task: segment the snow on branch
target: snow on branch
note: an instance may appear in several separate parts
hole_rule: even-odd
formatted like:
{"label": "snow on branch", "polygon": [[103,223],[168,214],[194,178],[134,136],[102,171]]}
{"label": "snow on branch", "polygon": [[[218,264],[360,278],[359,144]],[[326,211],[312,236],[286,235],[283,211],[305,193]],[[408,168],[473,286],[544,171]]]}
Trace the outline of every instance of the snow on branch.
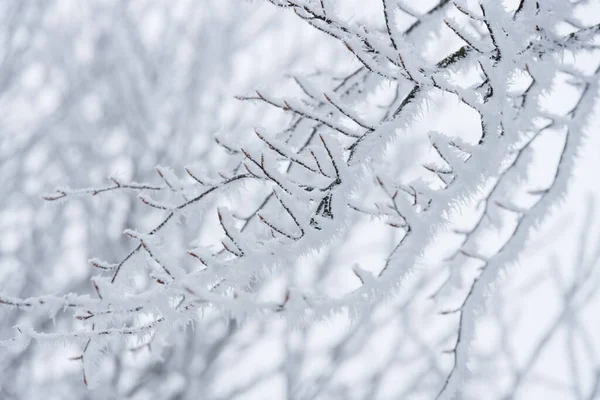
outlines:
{"label": "snow on branch", "polygon": [[[280,135],[257,129],[250,143],[219,142],[234,167],[218,171],[221,181],[186,167],[184,174],[159,165],[157,183],[125,183],[113,178],[110,186],[82,189],[59,188],[43,198],[48,201],[101,194],[122,189],[138,191],[140,200],[160,216],[157,224],[142,233],[131,229],[124,232],[133,242],[132,249],[115,261],[89,260],[101,275],[93,281],[98,299],[92,300],[71,296],[21,299],[0,295],[0,305],[27,310],[40,307],[65,308],[86,326],[84,330],[58,334],[27,330],[22,333],[40,341],[82,338],[86,340],[169,331],[169,326],[183,326],[209,310],[240,321],[272,314],[303,324],[330,317],[346,309],[354,316],[394,295],[439,238],[438,234],[453,229],[452,214],[461,206],[475,202],[484,209],[474,226],[459,233],[464,239],[447,262],[450,274],[460,275],[466,257],[482,264],[460,307],[439,316],[458,315],[455,344],[449,353],[453,360],[436,398],[454,399],[469,375],[468,363],[477,315],[498,275],[521,255],[532,232],[565,194],[593,107],[598,104],[599,69],[589,75],[562,61],[565,54],[597,49],[599,26],[580,26],[566,37],[556,34],[557,23],[575,20],[576,4],[557,0],[541,2],[519,2],[517,10],[506,10],[499,1],[483,1],[477,10],[444,0],[424,13],[409,8],[408,2],[383,0],[379,26],[364,26],[342,19],[326,1],[267,0],[284,11],[291,8],[301,20],[345,45],[359,67],[340,79],[329,76],[327,88],[304,77],[293,77],[303,93],[301,98],[278,99],[262,91],[238,99],[265,103],[289,114],[293,122]],[[264,300],[258,290],[276,274],[292,274],[295,263],[303,256],[323,251],[346,234],[355,221],[365,215],[381,219],[399,232],[391,253],[375,268],[356,265],[351,269],[361,285],[338,297],[329,297],[316,289],[303,291],[289,286],[280,300]],[[391,148],[400,147],[399,155],[411,153],[404,140],[426,112],[432,98],[451,98],[475,114],[480,131],[469,132],[469,138],[455,137],[452,132],[432,131],[426,139],[436,158],[393,169],[384,160]],[[551,129],[563,131],[564,143],[551,185],[530,191],[538,199],[533,206],[523,207],[513,202],[512,186],[505,183],[516,174],[525,180],[532,158],[525,157],[531,145]],[[186,249],[170,245],[169,227],[181,221],[197,232],[210,222],[193,219],[194,211],[208,207],[208,197],[217,202],[213,243],[190,243]],[[498,208],[517,215],[515,230],[495,252],[483,253],[477,249],[477,237],[498,214]],[[543,103],[558,73],[568,72],[580,94],[574,105],[562,113],[544,110]],[[424,57],[425,43],[440,40],[431,30],[439,31],[457,45],[434,60]],[[370,106],[381,87],[393,88],[395,95],[382,112],[373,112]],[[130,283],[140,272],[139,263],[152,283],[142,290]],[[402,32],[397,22],[397,11],[416,20]],[[530,84],[516,93],[512,84],[517,76],[529,76]],[[412,180],[402,178],[407,171],[421,170],[423,177]],[[470,84],[459,83],[459,73],[471,76]],[[241,186],[252,195],[239,199]],[[435,184],[426,180],[427,175],[436,177]]]}

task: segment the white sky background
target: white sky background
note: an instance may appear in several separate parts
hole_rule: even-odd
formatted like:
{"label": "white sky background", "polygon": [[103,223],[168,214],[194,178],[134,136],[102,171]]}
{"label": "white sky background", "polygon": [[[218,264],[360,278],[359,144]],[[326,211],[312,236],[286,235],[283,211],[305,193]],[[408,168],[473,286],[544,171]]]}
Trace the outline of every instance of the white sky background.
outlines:
{"label": "white sky background", "polygon": [[[580,268],[576,255],[582,245],[582,237],[590,241],[587,246],[593,250],[598,241],[600,216],[590,210],[600,202],[600,187],[597,176],[600,169],[600,118],[596,118],[589,126],[589,141],[581,156],[579,167],[568,197],[557,216],[549,220],[520,264],[509,270],[500,290],[494,293],[488,312],[516,322],[510,324],[509,345],[521,365],[562,308],[563,285],[567,285]],[[273,24],[271,30],[259,36],[235,55],[229,75],[220,87],[211,89],[218,92],[218,112],[204,125],[209,131],[198,132],[192,146],[183,138],[170,144],[187,154],[180,165],[171,165],[177,170],[194,162],[194,155],[202,151],[207,140],[217,132],[225,138],[241,137],[240,141],[247,141],[252,135],[251,126],[275,129],[287,121],[284,116],[263,106],[239,102],[232,97],[259,89],[278,95],[286,92],[291,86],[284,76],[291,72],[333,71],[345,74],[353,57],[338,44],[305,24],[289,12],[280,12],[274,22],[272,18],[273,7],[256,0],[233,11],[226,0],[223,13],[255,10],[239,35],[249,35],[264,24]],[[580,348],[570,349],[566,335],[560,331],[550,339],[550,344],[534,365],[537,384],[525,383],[517,398],[563,399],[562,378],[571,374],[579,375],[584,388],[588,389],[593,379],[592,366],[600,360],[600,322],[596,312],[600,307],[600,299],[593,298],[580,315],[579,320],[596,340],[591,349]],[[227,398],[230,391],[285,361],[284,343],[295,336],[282,321],[272,320],[249,351],[239,352],[232,348],[224,352],[219,360],[225,371],[214,382],[213,392]],[[353,382],[355,391],[348,398],[359,398],[369,385],[369,370],[385,362],[389,352],[404,352],[427,351],[421,348],[393,348],[407,325],[403,315],[398,323],[386,323],[396,312],[395,305],[405,301],[406,294],[400,293],[398,298],[373,313],[382,326],[378,328],[369,328],[364,337],[362,350],[343,365],[334,381]],[[334,260],[330,260],[330,273],[323,282],[323,290],[332,295],[341,295],[359,284],[349,268],[356,263],[368,270],[379,271],[391,245],[390,227],[365,224],[370,230],[358,228]],[[411,131],[399,135],[409,149],[403,162],[430,156],[429,143],[418,137],[433,129],[455,133],[472,130],[473,121],[460,112],[464,109],[450,99],[437,99]],[[343,315],[333,321],[317,324],[308,330],[308,363],[304,373],[308,377],[322,373],[333,367],[325,351],[351,329],[348,317]],[[454,318],[436,315],[444,306],[423,298],[413,301],[412,329],[417,330],[430,350],[439,356],[444,349],[438,337],[454,327]],[[0,247],[9,252],[19,241],[19,224],[29,221],[31,210],[20,210],[18,205],[13,204],[0,212],[0,224],[7,232]],[[281,374],[274,375],[238,399],[281,399],[285,388]],[[16,113],[8,119],[13,126],[27,126],[27,117],[52,109],[52,93],[47,93],[34,101],[40,108],[32,111],[29,102],[9,108]],[[408,362],[390,369],[391,377],[380,394],[381,398],[392,398],[411,373],[418,374],[419,365]],[[506,378],[499,361],[497,369],[473,384],[474,399],[478,389],[486,394],[479,398],[492,398],[501,391]],[[361,0],[344,1],[341,14],[361,21],[379,14],[380,7]],[[500,328],[493,319],[482,317],[476,347],[484,349],[496,347]],[[541,180],[556,160],[550,139],[547,146],[538,149]],[[149,42],[161,40],[160,16],[151,15],[140,26],[148,35]],[[117,159],[99,173],[99,180],[116,173],[126,177],[132,174],[127,163]],[[24,73],[23,91],[36,88],[45,77],[33,69]],[[421,276],[430,276],[441,273],[437,262],[424,266],[407,285],[416,284]],[[32,197],[51,189],[46,182],[33,182],[22,195]],[[300,287],[306,278],[303,274],[318,258],[299,261],[297,283]],[[237,341],[256,337],[257,324],[251,323],[244,327]],[[70,260],[84,261],[75,248],[80,230],[76,226],[70,234],[75,245]],[[1,142],[6,155],[17,138],[4,136]],[[209,51],[219,52],[218,42],[209,36],[205,38]],[[68,175],[49,179],[54,184],[70,184]],[[276,282],[265,295],[279,296],[281,289]],[[569,98],[561,95],[551,101],[559,106]],[[225,154],[217,152],[211,156],[215,162],[220,162]],[[73,18],[92,18],[88,15],[79,16],[75,8],[71,10]],[[586,225],[593,214],[596,222]],[[236,124],[227,123],[236,115]],[[546,383],[550,377],[557,386]],[[502,307],[500,312],[495,307],[496,301]],[[53,374],[58,372],[45,370],[43,374]],[[577,361],[569,363],[574,353]],[[576,364],[575,372],[567,366]],[[64,271],[66,280],[71,272]],[[449,40],[448,47],[457,44]],[[94,107],[90,99],[91,114]]]}

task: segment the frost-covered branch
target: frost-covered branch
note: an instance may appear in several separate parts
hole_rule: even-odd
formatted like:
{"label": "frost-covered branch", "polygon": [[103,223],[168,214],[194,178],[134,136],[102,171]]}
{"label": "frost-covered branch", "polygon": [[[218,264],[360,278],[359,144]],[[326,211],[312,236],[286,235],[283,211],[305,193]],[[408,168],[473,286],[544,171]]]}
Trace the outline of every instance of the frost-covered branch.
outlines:
{"label": "frost-covered branch", "polygon": [[[293,11],[299,19],[341,44],[354,59],[341,72],[318,73],[311,78],[294,73],[296,95],[273,96],[264,90],[237,97],[249,106],[262,104],[288,117],[289,125],[278,130],[257,128],[251,138],[215,138],[226,158],[216,170],[195,167],[157,168],[157,183],[129,183],[115,178],[112,185],[80,189],[58,188],[44,200],[68,200],[76,196],[104,196],[124,188],[136,191],[151,220],[131,224],[123,233],[133,244],[114,261],[89,260],[101,273],[92,280],[97,299],[80,303],[57,295],[52,302],[65,308],[88,329],[56,334],[30,330],[23,333],[41,341],[82,338],[103,347],[102,339],[130,336],[162,341],[173,329],[202,319],[211,312],[231,321],[262,321],[277,317],[302,328],[337,315],[363,316],[400,292],[433,249],[445,247],[443,233],[452,232],[460,239],[443,262],[445,280],[432,297],[463,295],[458,307],[445,307],[436,318],[458,317],[455,329],[444,337],[456,339],[444,357],[453,357],[449,371],[443,372],[432,359],[440,383],[437,399],[455,399],[471,376],[468,366],[478,316],[502,273],[525,253],[532,236],[564,197],[599,99],[598,26],[577,20],[580,4],[556,0],[541,2],[519,1],[512,10],[492,0],[472,9],[460,2],[441,1],[428,10],[419,10],[402,1],[382,0],[376,21],[347,20],[328,0],[267,0],[282,12]],[[336,248],[362,223],[374,227],[381,221],[393,243],[387,246],[385,258],[346,266],[355,285],[333,295],[327,286],[294,284],[299,260],[315,255],[345,254]],[[438,118],[431,106],[450,101],[468,123],[463,133],[441,125],[422,134],[418,129],[421,120]],[[556,134],[560,139],[555,164],[546,163],[547,183],[533,187],[533,170],[539,162],[534,149]],[[1,304],[30,310],[44,304],[45,297],[25,299],[1,296]],[[576,94],[570,103],[547,107],[559,81]],[[456,216],[467,207],[477,214],[466,229]],[[480,245],[490,231],[508,232],[493,246]],[[183,240],[172,237],[180,222],[192,233]],[[593,72],[584,69],[579,55],[594,58]],[[424,155],[409,146],[414,138],[424,143]],[[265,292],[275,281],[283,286],[276,296]],[[335,272],[332,265],[323,265],[322,276]],[[315,396],[324,390],[322,382],[311,395]],[[574,27],[570,33],[562,32],[565,24]],[[469,276],[472,261],[477,267]]]}

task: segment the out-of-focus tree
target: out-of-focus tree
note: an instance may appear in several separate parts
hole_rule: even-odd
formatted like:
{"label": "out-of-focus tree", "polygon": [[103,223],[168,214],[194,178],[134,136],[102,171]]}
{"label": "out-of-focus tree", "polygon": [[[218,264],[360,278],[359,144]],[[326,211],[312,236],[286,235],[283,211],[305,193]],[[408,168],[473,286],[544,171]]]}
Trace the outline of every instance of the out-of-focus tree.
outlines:
{"label": "out-of-focus tree", "polygon": [[[164,398],[437,398],[512,398],[528,389],[556,384],[555,391],[570,398],[595,398],[598,389],[597,356],[594,327],[581,322],[595,300],[593,288],[599,276],[597,248],[583,239],[564,247],[579,249],[575,269],[553,267],[568,264],[564,258],[525,277],[513,272],[512,265],[527,259],[545,223],[566,198],[585,144],[585,133],[596,121],[600,82],[598,4],[590,1],[453,2],[445,0],[411,4],[407,1],[268,0],[282,16],[296,16],[332,42],[327,58],[344,49],[347,57],[335,57],[309,76],[288,68],[291,84],[238,97],[260,107],[271,107],[273,112],[254,120],[256,134],[250,137],[237,112],[225,108],[222,98],[204,94],[226,85],[228,73],[216,70],[217,84],[202,73],[194,85],[172,71],[197,71],[166,50],[148,61],[134,49],[169,46],[164,26],[122,52],[132,81],[119,79],[115,86],[134,98],[116,107],[141,145],[135,148],[143,154],[130,175],[100,185],[93,176],[70,176],[72,185],[89,189],[58,188],[44,198],[65,204],[63,212],[78,207],[90,214],[89,251],[96,250],[91,262],[101,273],[73,287],[78,294],[27,297],[31,293],[4,293],[0,299],[20,325],[13,339],[5,326],[6,348],[31,350],[31,343],[73,342],[88,386],[100,388],[101,395]],[[539,297],[557,299],[543,329],[516,342],[512,334],[520,332],[514,291],[531,303],[530,291],[555,285],[558,292]],[[564,329],[567,348],[568,380],[536,375],[540,358]],[[138,192],[116,222],[109,203],[96,204],[80,196],[100,197],[132,190]],[[107,43],[121,43],[134,24],[123,23],[123,31],[112,26],[99,42],[108,55],[121,54]],[[150,358],[146,368],[126,366],[128,349],[167,359],[162,363]],[[39,316],[64,311],[78,322],[53,328]],[[204,37],[226,27],[237,30],[243,23],[223,18],[222,23],[201,24]],[[212,144],[207,134],[216,127],[205,120],[225,110],[227,122]],[[218,43],[206,51],[208,65],[220,65],[229,52]],[[42,274],[35,292],[69,292]],[[90,82],[114,79],[120,74],[102,67],[90,73]],[[82,168],[97,149],[111,142],[104,136],[73,165]],[[120,251],[114,251],[115,238],[102,230],[126,228]],[[100,109],[98,95],[72,103],[89,105],[82,115]],[[158,163],[178,168],[157,167],[159,178],[150,180],[147,171]],[[39,247],[21,240],[17,256]],[[161,21],[173,11],[168,7],[156,13]],[[544,266],[549,259],[546,253],[531,264]],[[136,9],[136,22],[151,17]],[[593,236],[592,223],[580,229]],[[47,260],[22,260],[24,266]],[[63,117],[55,127],[70,126]],[[108,24],[120,25],[113,13]],[[580,210],[594,209],[579,201]],[[185,96],[202,99],[192,104]]]}
{"label": "out-of-focus tree", "polygon": [[[0,4],[0,81],[0,179],[3,189],[0,199],[0,290],[6,295],[26,298],[42,293],[95,292],[89,278],[98,271],[86,261],[93,257],[109,258],[126,251],[129,241],[121,236],[122,230],[148,218],[145,205],[135,198],[104,193],[99,201],[76,201],[57,207],[46,207],[40,196],[49,185],[97,185],[110,183],[155,177],[155,166],[185,163],[216,166],[221,164],[229,148],[213,138],[220,130],[242,135],[261,111],[243,109],[231,93],[247,89],[253,80],[273,81],[268,75],[287,68],[303,51],[319,49],[313,37],[297,40],[298,28],[275,14],[271,8],[223,0],[199,2],[111,1],[6,1]],[[173,398],[179,389],[165,388],[163,380],[186,375],[200,388],[209,375],[211,362],[229,336],[208,320],[205,334],[190,332],[182,336],[188,345],[166,356],[164,364],[157,364],[125,349],[104,362],[105,377],[102,392],[89,392],[81,383],[81,362],[67,360],[78,355],[73,348],[24,347],[5,352],[0,357],[0,398],[24,398],[76,398],[143,397],[153,392],[157,398]],[[40,330],[73,330],[73,322],[60,314],[51,320],[46,312],[23,315],[8,308],[1,309],[0,336],[4,339],[14,334],[14,325],[25,323]],[[173,233],[173,240],[189,241],[191,232],[184,229]],[[279,60],[267,65],[265,52],[279,51]],[[277,41],[266,32],[283,30]],[[191,362],[198,365],[190,371]]]}

